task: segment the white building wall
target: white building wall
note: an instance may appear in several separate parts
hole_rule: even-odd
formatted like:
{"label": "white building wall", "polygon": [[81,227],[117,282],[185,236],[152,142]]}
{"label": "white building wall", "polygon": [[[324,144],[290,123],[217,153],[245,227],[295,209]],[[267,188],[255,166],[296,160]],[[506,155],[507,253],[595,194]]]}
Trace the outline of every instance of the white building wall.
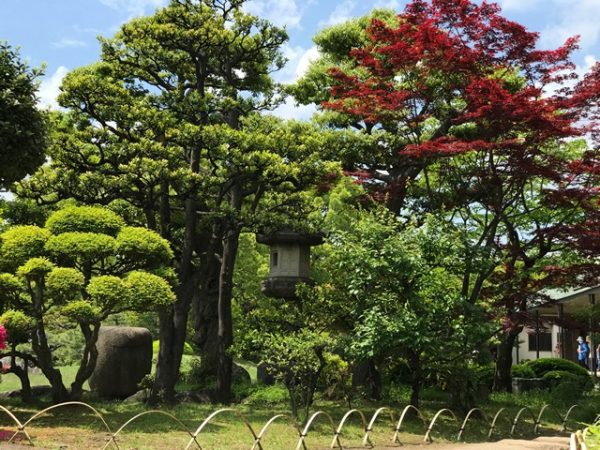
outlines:
{"label": "white building wall", "polygon": [[[535,334],[535,329],[525,327],[518,337],[518,351],[516,345],[513,349],[513,364],[517,364],[526,360],[532,360],[537,358],[537,353],[534,348],[531,352],[529,349],[529,334]],[[557,345],[559,338],[560,326],[545,324],[546,330],[550,329],[552,340],[552,351],[539,351],[539,358],[560,357],[560,349]]]}

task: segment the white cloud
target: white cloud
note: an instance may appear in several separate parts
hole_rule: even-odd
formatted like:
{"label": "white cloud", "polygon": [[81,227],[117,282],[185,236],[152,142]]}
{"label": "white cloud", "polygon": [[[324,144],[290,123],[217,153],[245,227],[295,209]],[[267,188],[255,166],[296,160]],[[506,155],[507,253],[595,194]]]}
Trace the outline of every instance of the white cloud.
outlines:
{"label": "white cloud", "polygon": [[344,22],[354,18],[355,14],[353,12],[358,3],[354,0],[345,0],[342,2],[337,4],[335,8],[330,15],[327,20],[319,22],[319,26],[329,26]]}
{"label": "white cloud", "polygon": [[309,120],[312,116],[317,110],[315,104],[305,105],[296,105],[293,99],[288,97],[285,102],[280,105],[274,110],[271,113],[276,116],[285,119],[305,120]]}
{"label": "white cloud", "polygon": [[167,4],[168,0],[98,0],[104,5],[117,10],[125,12],[130,17],[135,17],[144,15],[153,12],[154,10]]}
{"label": "white cloud", "polygon": [[321,56],[316,46],[311,47],[302,54],[299,59],[295,71],[295,79],[302,77],[307,71],[310,65],[310,63],[316,60]]}
{"label": "white cloud", "polygon": [[289,28],[300,28],[300,23],[303,13],[295,0],[250,0],[244,5],[244,9],[249,13],[268,20],[279,26],[285,26]]}
{"label": "white cloud", "polygon": [[543,0],[500,0],[498,2],[501,7],[503,11],[524,11],[532,9],[540,5]]}
{"label": "white cloud", "polygon": [[598,21],[598,12],[599,4],[598,0],[550,0],[543,4],[543,8],[553,12],[553,17],[557,17],[557,22],[549,24],[542,30],[540,43],[543,47],[552,48],[562,45],[567,38],[579,34],[581,38],[580,43],[582,50],[587,51],[597,44],[600,38],[600,21]]}
{"label": "white cloud", "polygon": [[290,83],[294,82],[306,72],[309,66],[310,62],[316,60],[319,56],[319,52],[315,46],[305,49],[300,46],[291,46],[288,44],[284,44],[282,50],[285,57],[288,61],[283,69],[279,73],[274,74],[274,78],[279,82],[286,83]]}
{"label": "white cloud", "polygon": [[390,9],[398,11],[400,10],[402,2],[399,0],[379,0],[375,3],[374,8],[383,8]]}
{"label": "white cloud", "polygon": [[59,107],[57,102],[57,98],[60,92],[60,87],[64,76],[68,73],[69,69],[64,66],[59,66],[55,72],[48,78],[46,78],[41,82],[38,94],[39,98],[39,107],[53,109],[58,109]]}
{"label": "white cloud", "polygon": [[73,39],[65,38],[64,38],[59,41],[54,42],[53,41],[52,46],[56,48],[66,48],[81,47],[85,47],[88,45],[85,41]]}

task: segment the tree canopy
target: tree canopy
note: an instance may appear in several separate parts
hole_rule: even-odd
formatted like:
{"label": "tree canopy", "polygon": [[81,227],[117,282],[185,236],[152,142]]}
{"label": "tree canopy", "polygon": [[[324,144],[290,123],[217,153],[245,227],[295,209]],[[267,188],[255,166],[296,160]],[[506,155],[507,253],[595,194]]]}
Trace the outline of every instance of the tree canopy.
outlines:
{"label": "tree canopy", "polygon": [[25,176],[34,172],[45,160],[46,132],[44,113],[38,109],[36,93],[38,85],[37,80],[42,74],[41,70],[31,69],[21,61],[19,53],[5,42],[0,41],[0,188],[6,188],[12,183],[20,180]]}

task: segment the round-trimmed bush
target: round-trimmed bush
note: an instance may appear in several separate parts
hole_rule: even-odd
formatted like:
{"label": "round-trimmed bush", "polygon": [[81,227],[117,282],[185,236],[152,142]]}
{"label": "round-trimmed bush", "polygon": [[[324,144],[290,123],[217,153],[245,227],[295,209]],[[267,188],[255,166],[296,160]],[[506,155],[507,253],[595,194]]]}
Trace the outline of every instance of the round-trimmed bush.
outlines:
{"label": "round-trimmed bush", "polygon": [[563,371],[572,373],[581,376],[589,377],[588,371],[583,367],[571,361],[559,358],[539,358],[541,359],[532,360],[525,363],[524,364],[532,369],[536,377],[543,377],[547,372],[554,371]]}
{"label": "round-trimmed bush", "polygon": [[519,364],[512,366],[511,371],[511,376],[514,378],[536,378],[536,374],[533,369],[524,363],[525,364]]}

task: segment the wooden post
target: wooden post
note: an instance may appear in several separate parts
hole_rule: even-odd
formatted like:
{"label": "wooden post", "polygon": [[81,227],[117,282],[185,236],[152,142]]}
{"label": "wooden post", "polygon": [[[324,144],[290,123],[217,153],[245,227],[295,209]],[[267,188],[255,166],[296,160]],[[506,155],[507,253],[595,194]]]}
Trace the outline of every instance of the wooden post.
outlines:
{"label": "wooden post", "polygon": [[595,347],[593,330],[594,324],[592,321],[593,310],[595,305],[595,294],[591,293],[593,294],[588,294],[589,301],[592,310],[592,314],[590,314],[589,323],[590,351],[590,365],[591,365],[590,369],[594,375],[596,373],[597,361],[598,355],[596,355],[596,351]]}
{"label": "wooden post", "polygon": [[[565,346],[566,344],[565,339],[565,335],[564,326],[560,325],[559,339],[560,347],[560,357],[564,359],[566,355],[566,351]],[[561,323],[564,318],[564,304],[560,303],[558,305],[558,314],[559,320]]]}

